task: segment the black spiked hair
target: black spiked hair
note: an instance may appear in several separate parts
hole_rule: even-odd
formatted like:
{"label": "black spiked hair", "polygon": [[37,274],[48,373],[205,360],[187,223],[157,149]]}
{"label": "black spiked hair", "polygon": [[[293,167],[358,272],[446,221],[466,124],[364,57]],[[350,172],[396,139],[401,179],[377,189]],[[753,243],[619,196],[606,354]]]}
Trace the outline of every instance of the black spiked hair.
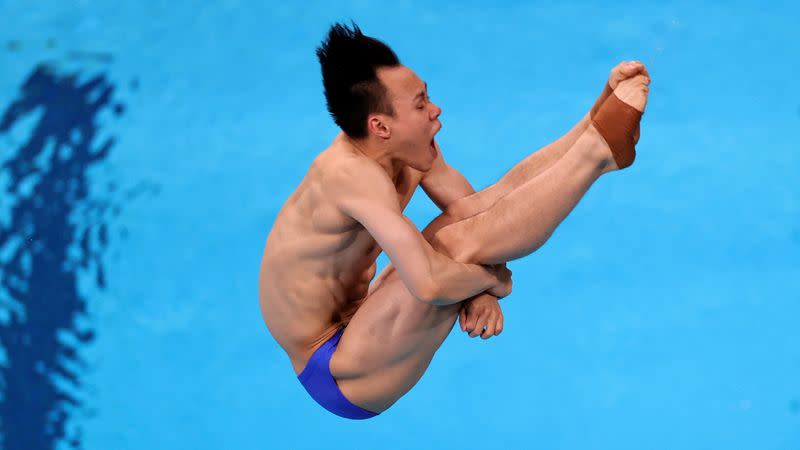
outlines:
{"label": "black spiked hair", "polygon": [[363,138],[367,136],[367,118],[370,113],[379,113],[395,116],[386,88],[377,77],[376,68],[399,66],[400,62],[394,51],[381,41],[364,35],[356,24],[351,21],[353,30],[339,23],[332,25],[326,38],[316,50],[316,54],[320,62],[327,108],[335,123],[351,138]]}

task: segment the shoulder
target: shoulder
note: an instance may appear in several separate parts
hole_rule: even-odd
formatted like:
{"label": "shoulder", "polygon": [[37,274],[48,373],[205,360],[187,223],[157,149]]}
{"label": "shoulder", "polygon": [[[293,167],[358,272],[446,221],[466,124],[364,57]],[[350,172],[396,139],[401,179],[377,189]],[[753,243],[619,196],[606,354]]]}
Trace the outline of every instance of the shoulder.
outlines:
{"label": "shoulder", "polygon": [[368,201],[388,204],[396,200],[396,192],[391,180],[383,170],[379,164],[365,157],[345,152],[327,160],[324,167],[319,168],[320,174],[321,187],[328,198],[335,204],[341,208],[347,205],[351,205],[357,202]]}
{"label": "shoulder", "polygon": [[362,185],[366,183],[374,182],[380,184],[384,182],[391,184],[391,180],[376,162],[368,158],[350,153],[346,151],[338,151],[332,155],[319,167],[322,177],[323,183],[330,187],[343,184],[347,186],[354,185]]}

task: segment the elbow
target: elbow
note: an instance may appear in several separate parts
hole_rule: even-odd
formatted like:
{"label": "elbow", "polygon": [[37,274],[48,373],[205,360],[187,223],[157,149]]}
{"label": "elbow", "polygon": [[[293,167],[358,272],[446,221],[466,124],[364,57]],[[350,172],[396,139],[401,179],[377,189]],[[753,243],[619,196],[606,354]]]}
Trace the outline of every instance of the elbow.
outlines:
{"label": "elbow", "polygon": [[415,293],[413,293],[415,298],[424,303],[431,304],[435,304],[439,296],[437,287],[433,280],[429,278],[427,282],[422,286],[417,289]]}

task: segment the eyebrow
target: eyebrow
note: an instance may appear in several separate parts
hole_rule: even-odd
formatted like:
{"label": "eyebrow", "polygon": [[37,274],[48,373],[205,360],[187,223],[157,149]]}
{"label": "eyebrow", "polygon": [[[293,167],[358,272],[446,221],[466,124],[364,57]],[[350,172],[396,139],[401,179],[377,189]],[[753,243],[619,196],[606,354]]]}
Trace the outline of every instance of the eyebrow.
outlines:
{"label": "eyebrow", "polygon": [[419,92],[414,98],[414,100],[415,100],[420,97],[424,95],[424,92],[427,91],[427,83],[425,82],[424,81],[425,85],[425,91],[423,91]]}

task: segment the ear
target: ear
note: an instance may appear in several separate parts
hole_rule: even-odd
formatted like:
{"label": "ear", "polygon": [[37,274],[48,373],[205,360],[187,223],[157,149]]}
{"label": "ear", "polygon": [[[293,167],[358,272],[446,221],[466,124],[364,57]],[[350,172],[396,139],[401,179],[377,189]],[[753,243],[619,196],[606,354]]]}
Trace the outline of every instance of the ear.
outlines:
{"label": "ear", "polygon": [[383,138],[390,138],[390,133],[389,128],[379,115],[371,115],[368,119],[368,130],[377,136]]}

